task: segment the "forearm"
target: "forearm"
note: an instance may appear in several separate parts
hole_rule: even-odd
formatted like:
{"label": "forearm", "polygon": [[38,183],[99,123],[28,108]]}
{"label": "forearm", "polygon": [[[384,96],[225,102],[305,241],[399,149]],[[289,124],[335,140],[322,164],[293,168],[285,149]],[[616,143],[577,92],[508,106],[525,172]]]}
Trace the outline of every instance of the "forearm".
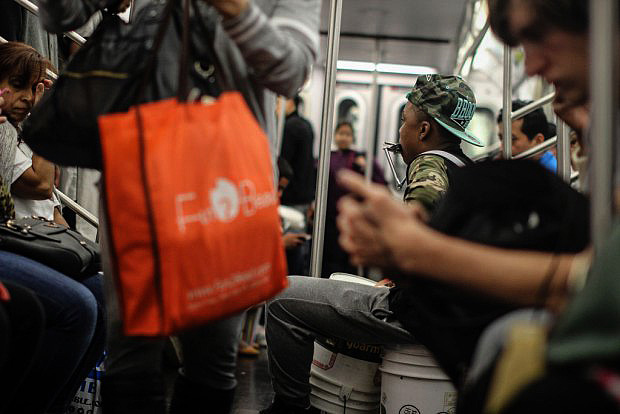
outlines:
{"label": "forearm", "polygon": [[35,173],[41,182],[45,183],[49,183],[49,187],[53,187],[54,183],[55,173],[55,165],[49,161],[44,158],[37,155],[32,156],[32,168]]}
{"label": "forearm", "polygon": [[428,229],[423,242],[411,247],[409,254],[403,254],[395,259],[405,273],[418,273],[445,282],[481,292],[503,300],[522,305],[541,305],[541,301],[552,310],[562,307],[568,296],[568,286],[567,281],[574,255],[566,254],[554,255],[550,253],[503,249],[470,242],[455,238]]}
{"label": "forearm", "polygon": [[253,3],[241,15],[231,19],[225,19],[223,23],[224,29],[236,44],[251,70],[254,80],[280,95],[293,96],[304,83],[317,56],[319,36],[318,32],[320,5],[318,0],[289,0],[278,2],[271,17],[266,16],[260,8]]}
{"label": "forearm", "polygon": [[32,166],[21,175],[11,186],[11,192],[15,195],[22,198],[36,200],[42,200],[50,198],[53,194],[55,169],[54,164],[36,155],[32,157]]}

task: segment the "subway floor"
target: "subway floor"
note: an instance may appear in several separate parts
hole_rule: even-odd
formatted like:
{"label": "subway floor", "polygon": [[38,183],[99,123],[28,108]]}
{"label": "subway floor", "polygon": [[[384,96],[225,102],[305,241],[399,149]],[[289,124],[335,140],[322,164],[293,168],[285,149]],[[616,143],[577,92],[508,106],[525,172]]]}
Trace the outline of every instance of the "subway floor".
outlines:
{"label": "subway floor", "polygon": [[233,406],[232,414],[256,414],[260,410],[264,409],[271,403],[273,396],[273,392],[269,378],[268,367],[267,352],[265,348],[261,348],[260,353],[257,357],[239,357],[237,367],[237,373],[238,385]]}

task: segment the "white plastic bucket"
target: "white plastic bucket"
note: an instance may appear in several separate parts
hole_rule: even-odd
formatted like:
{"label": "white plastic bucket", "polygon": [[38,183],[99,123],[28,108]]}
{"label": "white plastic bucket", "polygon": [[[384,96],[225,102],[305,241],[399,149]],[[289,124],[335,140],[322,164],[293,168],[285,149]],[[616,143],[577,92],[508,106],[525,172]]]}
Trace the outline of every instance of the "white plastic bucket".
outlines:
{"label": "white plastic bucket", "polygon": [[454,413],[457,394],[449,379],[429,353],[422,345],[405,345],[386,348],[380,368],[381,374],[381,414],[401,414]]}
{"label": "white plastic bucket", "polygon": [[[310,401],[313,406],[326,413],[341,414],[345,412],[349,414],[378,413],[379,409],[380,389],[380,374],[378,370],[379,364],[380,347],[350,342],[316,341],[310,379],[311,389]],[[356,352],[357,358],[344,354],[348,349]]]}
{"label": "white plastic bucket", "polygon": [[[362,344],[350,341],[340,341],[317,339],[314,348],[314,355],[310,378],[311,390],[310,400],[312,405],[323,412],[333,414],[366,414],[379,412],[380,386],[380,374],[379,369],[382,347],[375,345]],[[374,286],[374,281],[354,275],[342,273],[333,273],[329,279]]]}

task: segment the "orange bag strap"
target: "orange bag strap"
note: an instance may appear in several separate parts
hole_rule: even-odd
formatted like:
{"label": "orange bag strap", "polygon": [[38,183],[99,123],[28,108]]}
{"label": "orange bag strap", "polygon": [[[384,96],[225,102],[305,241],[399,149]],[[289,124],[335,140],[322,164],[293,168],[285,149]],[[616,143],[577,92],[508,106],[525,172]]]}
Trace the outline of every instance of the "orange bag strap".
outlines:
{"label": "orange bag strap", "polygon": [[189,69],[189,42],[190,14],[190,4],[189,0],[183,0],[183,13],[182,36],[182,44],[179,69],[178,92],[177,96],[178,100],[183,102],[186,101],[189,93],[188,87]]}
{"label": "orange bag strap", "polygon": [[[163,311],[163,294],[161,264],[161,258],[159,246],[159,241],[155,224],[153,199],[151,195],[149,179],[147,171],[145,134],[144,127],[144,120],[141,112],[140,105],[136,105],[136,116],[140,154],[140,171],[147,211],[148,224],[151,241],[151,248],[153,255],[154,281],[157,294],[158,308],[160,320],[164,320]],[[183,44],[181,54],[181,64],[179,68],[179,86],[178,95],[187,94],[187,77],[189,73],[188,65],[189,55],[189,0],[183,0],[183,29],[182,38]],[[169,16],[167,16],[166,22],[161,24],[157,40],[160,43],[155,46],[156,51],[161,44],[165,33],[165,29],[169,21]],[[174,0],[169,0],[167,7],[174,3]],[[151,57],[156,59],[156,53]]]}

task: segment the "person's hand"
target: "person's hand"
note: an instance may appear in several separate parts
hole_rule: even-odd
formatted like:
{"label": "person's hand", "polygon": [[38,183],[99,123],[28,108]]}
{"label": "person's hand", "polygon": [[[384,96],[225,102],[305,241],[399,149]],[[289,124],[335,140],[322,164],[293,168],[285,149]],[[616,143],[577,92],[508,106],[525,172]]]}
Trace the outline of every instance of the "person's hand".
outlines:
{"label": "person's hand", "polygon": [[363,155],[359,155],[355,158],[354,163],[363,171],[364,171],[366,167],[366,159]]}
{"label": "person's hand", "polygon": [[391,280],[387,278],[385,278],[375,283],[374,287],[383,287],[390,288],[395,287],[395,283]]}
{"label": "person's hand", "polygon": [[351,191],[350,195],[342,198],[339,204],[338,226],[340,231],[340,244],[351,256],[353,265],[376,266],[387,270],[404,269],[411,258],[411,247],[416,245],[425,234],[426,227],[423,223],[427,218],[426,210],[420,205],[405,205],[394,198],[384,187],[374,184],[366,184],[363,178],[353,173],[343,170],[339,175],[339,182],[341,186]]}
{"label": "person's hand", "polygon": [[238,16],[246,10],[249,6],[249,0],[202,0],[211,5],[224,17],[227,18],[233,18]]}
{"label": "person's hand", "polygon": [[283,235],[283,240],[285,248],[288,249],[294,248],[304,243],[304,241],[308,239],[309,235],[304,233],[287,233]]}
{"label": "person's hand", "polygon": [[131,0],[122,0],[117,9],[117,13],[120,13],[118,14],[125,12],[130,5],[131,4]]}
{"label": "person's hand", "polygon": [[310,205],[306,212],[306,221],[308,225],[308,226],[312,226],[313,224],[315,212],[315,202],[313,201]]}

